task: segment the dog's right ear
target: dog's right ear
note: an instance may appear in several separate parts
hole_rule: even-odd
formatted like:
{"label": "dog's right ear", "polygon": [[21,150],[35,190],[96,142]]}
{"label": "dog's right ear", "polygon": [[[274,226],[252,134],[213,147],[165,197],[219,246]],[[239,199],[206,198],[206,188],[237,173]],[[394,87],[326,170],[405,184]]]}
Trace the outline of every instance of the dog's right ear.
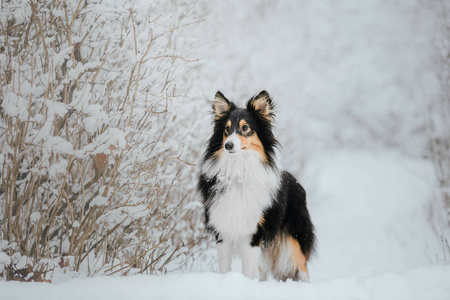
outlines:
{"label": "dog's right ear", "polygon": [[215,120],[219,119],[225,114],[231,110],[233,106],[233,103],[228,100],[220,91],[218,91],[215,96],[215,98],[212,105],[213,111],[215,115]]}

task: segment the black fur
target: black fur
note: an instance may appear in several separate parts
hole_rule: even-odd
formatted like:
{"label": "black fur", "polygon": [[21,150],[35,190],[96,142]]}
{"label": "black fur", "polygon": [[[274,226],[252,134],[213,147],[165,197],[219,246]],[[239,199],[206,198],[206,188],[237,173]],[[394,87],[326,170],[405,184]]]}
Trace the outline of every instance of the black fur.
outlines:
{"label": "black fur", "polygon": [[213,199],[217,191],[214,188],[215,185],[217,180],[216,177],[209,179],[203,174],[201,174],[199,178],[199,182],[198,183],[197,188],[201,194],[202,198],[203,199],[204,199],[203,203],[205,208],[205,222],[207,231],[214,235],[216,239],[216,242],[221,242],[221,240],[219,236],[219,234],[215,229],[214,227],[209,224],[209,211],[210,201],[206,200],[207,199]]}
{"label": "black fur", "polygon": [[[315,240],[314,227],[311,221],[306,202],[306,194],[304,189],[291,174],[286,171],[281,171],[280,186],[278,191],[273,199],[270,207],[263,212],[264,223],[257,225],[256,232],[252,238],[251,245],[264,247],[274,241],[276,236],[280,234],[288,234],[297,240],[301,247],[302,252],[308,257],[314,252]],[[219,92],[215,95],[229,105],[229,110],[215,117],[213,133],[207,144],[203,160],[211,159],[215,160],[220,159],[216,154],[221,150],[226,123],[230,120],[234,124],[243,118],[257,134],[264,148],[267,158],[267,168],[276,168],[275,151],[279,144],[275,138],[272,129],[274,105],[267,92],[263,91],[249,100],[245,109],[239,108]],[[216,178],[208,178],[201,173],[197,187],[202,197],[205,210],[206,229],[215,236],[217,242],[221,242],[220,234],[209,222],[209,209],[214,196],[218,192],[215,188]],[[269,114],[263,115],[253,107],[252,100],[261,96],[266,97],[270,110]]]}
{"label": "black fur", "polygon": [[276,197],[273,201],[272,205],[264,212],[264,222],[261,227],[259,224],[257,231],[252,240],[252,246],[264,245],[273,241],[277,234],[282,233],[287,233],[296,239],[300,245],[303,253],[307,256],[311,255],[314,251],[315,241],[314,227],[310,219],[309,213],[307,209],[306,200],[306,194],[303,188],[289,172],[283,171],[281,178],[281,184]]}

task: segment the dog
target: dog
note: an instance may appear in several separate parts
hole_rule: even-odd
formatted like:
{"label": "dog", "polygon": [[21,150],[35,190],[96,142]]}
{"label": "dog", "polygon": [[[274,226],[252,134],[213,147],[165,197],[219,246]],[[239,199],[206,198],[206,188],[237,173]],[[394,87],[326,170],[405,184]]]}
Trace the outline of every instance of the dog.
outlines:
{"label": "dog", "polygon": [[242,259],[242,273],[249,278],[255,278],[259,275],[259,279],[263,281],[271,277],[279,281],[290,279],[297,281],[310,282],[307,263],[315,247],[315,233],[307,207],[305,190],[290,173],[281,168],[279,160],[279,144],[273,135],[274,107],[272,99],[266,91],[262,91],[250,99],[245,108],[239,108],[218,90],[212,105],[214,117],[213,130],[200,164],[200,173],[197,188],[203,201],[206,229],[216,240],[219,268],[220,273],[230,272],[233,255],[238,254]]}

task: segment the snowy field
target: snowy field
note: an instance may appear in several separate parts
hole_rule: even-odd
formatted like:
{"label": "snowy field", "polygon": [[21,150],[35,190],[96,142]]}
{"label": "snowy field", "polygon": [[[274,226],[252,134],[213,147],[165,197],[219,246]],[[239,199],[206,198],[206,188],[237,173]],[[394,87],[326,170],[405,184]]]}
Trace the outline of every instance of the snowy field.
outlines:
{"label": "snowy field", "polygon": [[283,283],[273,282],[259,282],[250,280],[238,273],[231,273],[224,275],[213,273],[192,273],[183,275],[151,276],[114,277],[81,279],[75,279],[59,284],[43,284],[35,283],[23,284],[15,282],[6,283],[0,283],[0,289],[3,299],[82,299],[86,300],[137,299],[206,299],[334,299],[338,300],[367,299],[419,300],[426,299],[447,299],[450,292],[448,281],[450,274],[450,268],[441,267],[415,269],[402,273],[387,273],[369,278],[365,277],[343,277],[310,284],[289,282]]}
{"label": "snowy field", "polygon": [[[225,275],[218,274],[213,244],[186,268],[161,276],[98,277],[67,279],[67,275],[55,279],[53,284],[37,283],[0,282],[0,299],[302,299],[450,299],[450,259],[443,248],[440,235],[450,236],[445,221],[441,220],[441,206],[435,201],[437,184],[432,164],[424,155],[427,144],[426,115],[427,99],[437,96],[438,86],[432,65],[435,22],[433,10],[421,1],[343,1],[338,3],[331,1],[264,1],[259,3],[235,1],[205,4],[197,13],[208,11],[205,22],[195,26],[193,35],[203,37],[200,42],[186,50],[187,55],[202,58],[192,70],[194,78],[190,96],[205,103],[219,90],[241,105],[256,92],[265,89],[272,95],[277,106],[276,134],[282,146],[283,165],[296,176],[306,189],[310,213],[317,230],[318,250],[310,263],[311,284],[304,283],[249,280],[241,275],[238,262],[233,265],[233,272]],[[205,144],[211,116],[204,114],[195,125],[205,134],[199,139],[190,139],[187,143],[197,143],[199,150]],[[191,154],[190,161],[199,158]]]}

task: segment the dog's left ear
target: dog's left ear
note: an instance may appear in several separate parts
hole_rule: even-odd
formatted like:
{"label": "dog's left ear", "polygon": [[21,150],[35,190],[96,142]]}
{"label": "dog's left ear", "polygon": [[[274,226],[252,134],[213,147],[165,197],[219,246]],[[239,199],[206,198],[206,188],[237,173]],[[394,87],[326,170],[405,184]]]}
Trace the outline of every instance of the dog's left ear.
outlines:
{"label": "dog's left ear", "polygon": [[263,90],[248,101],[247,105],[247,109],[252,111],[252,110],[258,113],[268,120],[272,122],[274,114],[273,113],[274,105],[270,96],[268,92],[264,90]]}

